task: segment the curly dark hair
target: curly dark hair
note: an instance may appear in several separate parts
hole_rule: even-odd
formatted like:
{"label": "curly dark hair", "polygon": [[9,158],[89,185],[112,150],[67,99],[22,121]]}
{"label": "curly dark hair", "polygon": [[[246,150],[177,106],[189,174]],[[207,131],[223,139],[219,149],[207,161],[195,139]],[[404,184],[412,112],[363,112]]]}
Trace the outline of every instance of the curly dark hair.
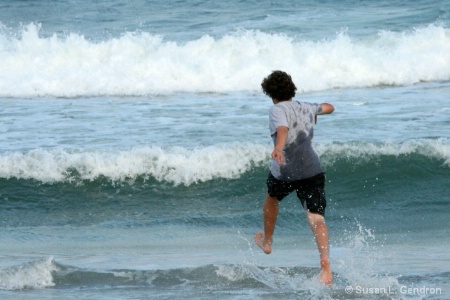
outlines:
{"label": "curly dark hair", "polygon": [[261,84],[264,93],[270,97],[279,101],[285,101],[290,99],[294,97],[297,89],[295,85],[292,80],[291,76],[285,72],[281,71],[273,71],[270,75],[263,80]]}

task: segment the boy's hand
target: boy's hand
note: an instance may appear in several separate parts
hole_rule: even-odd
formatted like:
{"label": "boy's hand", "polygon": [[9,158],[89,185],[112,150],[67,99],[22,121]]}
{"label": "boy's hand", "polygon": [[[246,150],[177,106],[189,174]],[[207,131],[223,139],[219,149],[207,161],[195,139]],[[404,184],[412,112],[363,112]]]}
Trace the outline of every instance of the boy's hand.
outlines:
{"label": "boy's hand", "polygon": [[276,148],[275,148],[273,152],[272,153],[272,160],[276,159],[278,162],[280,166],[284,164],[284,155],[282,151],[283,150],[280,150]]}

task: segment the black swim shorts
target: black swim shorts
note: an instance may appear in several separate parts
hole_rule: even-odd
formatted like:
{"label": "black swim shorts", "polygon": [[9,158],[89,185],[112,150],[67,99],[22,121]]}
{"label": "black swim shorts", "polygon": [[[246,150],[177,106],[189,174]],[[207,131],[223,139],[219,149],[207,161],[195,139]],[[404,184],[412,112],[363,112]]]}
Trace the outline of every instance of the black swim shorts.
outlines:
{"label": "black swim shorts", "polygon": [[325,214],[326,201],[325,192],[325,174],[321,173],[312,177],[294,181],[283,181],[276,179],[270,172],[267,181],[268,193],[271,197],[275,197],[280,201],[284,199],[288,195],[295,190],[301,202],[303,207],[312,213],[316,213],[321,215]]}

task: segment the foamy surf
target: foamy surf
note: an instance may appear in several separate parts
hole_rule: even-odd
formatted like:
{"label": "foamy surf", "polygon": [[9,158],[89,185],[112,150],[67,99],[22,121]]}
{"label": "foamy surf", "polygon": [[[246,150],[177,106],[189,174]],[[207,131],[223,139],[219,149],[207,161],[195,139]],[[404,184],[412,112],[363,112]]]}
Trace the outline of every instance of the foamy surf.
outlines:
{"label": "foamy surf", "polygon": [[47,259],[30,262],[17,266],[10,267],[6,269],[0,270],[0,290],[17,290],[35,288],[43,288],[52,287],[55,285],[52,273],[58,270],[58,266],[54,262],[53,258],[47,258]]}
{"label": "foamy surf", "polygon": [[374,157],[385,156],[390,156],[397,157],[403,155],[417,154],[421,156],[433,159],[442,160],[444,165],[450,168],[450,146],[447,139],[443,138],[437,139],[423,139],[411,140],[400,143],[388,143],[388,142],[380,144],[367,142],[351,142],[343,144],[337,143],[333,144],[319,145],[318,150],[321,154],[322,159],[324,164],[328,165],[332,165],[333,161],[338,158],[349,160],[368,160]]}
{"label": "foamy surf", "polygon": [[0,97],[34,97],[45,96],[68,97],[93,96],[135,96],[184,92],[198,93],[203,92],[259,91],[261,75],[276,69],[283,69],[292,74],[303,91],[312,91],[351,87],[367,87],[383,85],[404,85],[427,81],[450,80],[450,30],[442,26],[432,25],[404,32],[381,31],[377,36],[361,39],[353,38],[344,32],[330,39],[317,41],[303,39],[282,34],[272,34],[254,30],[238,30],[220,37],[205,36],[183,43],[164,39],[164,37],[143,32],[128,32],[117,38],[107,38],[103,41],[95,42],[75,33],[45,37],[40,34],[41,24],[31,24],[24,26],[16,35],[0,31]]}
{"label": "foamy surf", "polygon": [[119,181],[149,175],[159,181],[166,181],[177,185],[181,184],[188,185],[198,182],[203,182],[217,178],[233,179],[248,171],[253,167],[265,163],[268,157],[268,148],[264,145],[240,143],[228,145],[218,145],[195,149],[188,149],[181,147],[162,148],[158,147],[138,147],[127,151],[113,150],[107,151],[75,152],[62,149],[47,150],[43,149],[37,149],[24,153],[17,152],[1,156],[0,161],[0,177],[5,178],[33,179],[45,182],[61,182],[79,179],[86,180],[94,180],[102,176],[114,181]]}
{"label": "foamy surf", "polygon": [[[234,143],[230,144],[221,144],[200,148],[191,149],[182,147],[135,147],[128,150],[113,150],[77,151],[58,148],[54,149],[35,149],[25,153],[15,152],[0,155],[0,178],[32,179],[47,183],[76,181],[85,180],[91,181],[103,177],[114,182],[140,177],[147,178],[151,177],[160,182],[168,182],[175,185],[186,185],[218,179],[236,179],[254,168],[266,167],[270,161],[271,145],[267,144],[243,143]],[[317,149],[326,168],[332,166],[336,160],[348,160],[354,162],[365,162],[374,158],[416,155],[426,158],[442,161],[442,166],[450,167],[450,146],[445,138],[433,140],[411,140],[400,144],[392,143],[381,144],[365,142],[357,142],[342,144],[335,143],[331,144],[318,145]]]}

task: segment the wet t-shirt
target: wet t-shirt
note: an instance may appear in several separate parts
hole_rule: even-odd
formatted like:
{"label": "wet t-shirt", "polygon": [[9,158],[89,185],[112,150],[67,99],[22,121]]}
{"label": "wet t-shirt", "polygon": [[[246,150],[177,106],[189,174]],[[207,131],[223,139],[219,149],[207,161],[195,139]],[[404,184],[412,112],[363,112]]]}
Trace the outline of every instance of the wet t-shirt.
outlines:
{"label": "wet t-shirt", "polygon": [[313,142],[314,131],[313,130],[315,115],[321,114],[322,108],[321,104],[293,101],[282,101],[272,107],[269,113],[269,125],[272,138],[275,146],[277,139],[277,128],[280,126],[288,127],[288,136],[286,144],[283,150],[285,158],[284,163],[281,167],[276,159],[272,161],[270,171],[275,178],[285,181],[290,181],[303,179],[311,177],[323,172],[318,155],[314,149]]}

